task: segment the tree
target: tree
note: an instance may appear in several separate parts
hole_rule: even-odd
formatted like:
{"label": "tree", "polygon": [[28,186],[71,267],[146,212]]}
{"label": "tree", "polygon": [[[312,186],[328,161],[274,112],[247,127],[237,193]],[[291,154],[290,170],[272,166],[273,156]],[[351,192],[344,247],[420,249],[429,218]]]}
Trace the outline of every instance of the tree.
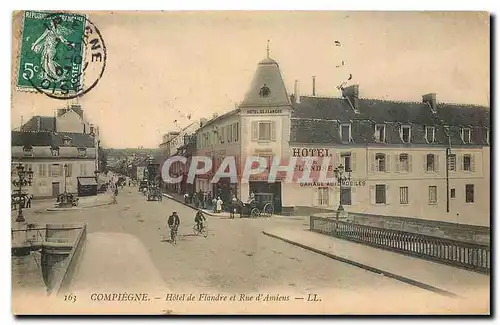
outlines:
{"label": "tree", "polygon": [[108,170],[107,159],[107,153],[100,145],[98,148],[98,170],[103,173],[106,174],[107,174]]}

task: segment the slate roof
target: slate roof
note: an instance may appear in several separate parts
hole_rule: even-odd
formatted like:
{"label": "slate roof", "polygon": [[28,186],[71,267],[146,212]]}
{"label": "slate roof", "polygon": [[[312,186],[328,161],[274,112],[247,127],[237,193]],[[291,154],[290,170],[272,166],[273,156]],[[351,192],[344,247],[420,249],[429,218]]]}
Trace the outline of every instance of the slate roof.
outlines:
{"label": "slate roof", "polygon": [[[270,106],[268,105],[277,106],[290,105],[290,100],[287,93],[280,70],[278,63],[270,58],[266,58],[260,62],[254,75],[250,87],[245,95],[244,99],[240,106],[243,108],[247,107]],[[264,85],[269,88],[270,92],[269,96],[265,97],[260,97],[260,91]]]}
{"label": "slate roof", "polygon": [[46,116],[33,116],[32,118],[28,120],[24,125],[23,123],[22,130],[25,131],[54,131],[56,126],[55,125],[55,121],[54,117]]}
{"label": "slate roof", "polygon": [[486,138],[486,132],[491,126],[489,108],[478,106],[441,103],[437,103],[437,113],[433,113],[427,103],[409,102],[401,102],[372,99],[359,99],[358,114],[351,107],[347,99],[343,98],[332,98],[310,97],[305,96],[300,99],[301,103],[293,103],[290,142],[308,144],[319,143],[331,143],[342,144],[339,132],[340,123],[351,123],[351,131],[353,140],[350,144],[363,143],[375,143],[374,132],[375,124],[386,124],[386,144],[403,144],[399,134],[401,124],[411,124],[411,144],[427,144],[425,138],[425,126],[436,126],[436,144],[449,144],[443,125],[451,126],[451,145],[463,145],[460,135],[462,127],[472,127],[472,143],[478,145],[487,145]]}
{"label": "slate roof", "polygon": [[[87,148],[94,147],[94,138],[89,134],[66,132],[60,132],[56,133],[52,132],[26,132],[12,131],[11,136],[11,146],[29,146],[36,147],[40,146],[45,147],[49,146],[60,147],[83,147]],[[65,146],[63,141],[66,136],[71,137],[71,142],[69,146]]]}

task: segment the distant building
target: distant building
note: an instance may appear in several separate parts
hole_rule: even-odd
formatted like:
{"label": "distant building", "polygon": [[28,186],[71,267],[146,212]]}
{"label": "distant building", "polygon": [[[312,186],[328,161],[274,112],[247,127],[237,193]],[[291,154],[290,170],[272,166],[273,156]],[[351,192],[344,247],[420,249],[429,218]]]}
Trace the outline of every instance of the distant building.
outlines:
{"label": "distant building", "polygon": [[26,132],[12,131],[12,142],[11,146],[12,160],[11,176],[13,181],[17,176],[16,166],[20,161],[27,170],[31,168],[34,173],[33,184],[26,190],[36,198],[54,197],[63,192],[77,193],[79,177],[95,176],[96,165],[95,161],[97,154],[94,144],[94,137],[89,134],[66,132]]}

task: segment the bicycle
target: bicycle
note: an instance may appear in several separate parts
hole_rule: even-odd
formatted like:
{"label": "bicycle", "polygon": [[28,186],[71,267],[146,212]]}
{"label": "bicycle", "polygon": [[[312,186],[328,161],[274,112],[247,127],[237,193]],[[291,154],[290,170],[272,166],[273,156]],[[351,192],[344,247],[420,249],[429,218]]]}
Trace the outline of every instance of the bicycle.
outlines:
{"label": "bicycle", "polygon": [[178,227],[174,227],[176,228],[171,228],[171,233],[170,231],[171,237],[171,242],[175,247],[177,244],[177,239]]}
{"label": "bicycle", "polygon": [[208,235],[208,230],[206,226],[206,222],[204,222],[200,225],[202,226],[200,230],[198,227],[198,224],[195,223],[194,227],[193,225],[193,231],[196,236],[203,235],[206,239]]}

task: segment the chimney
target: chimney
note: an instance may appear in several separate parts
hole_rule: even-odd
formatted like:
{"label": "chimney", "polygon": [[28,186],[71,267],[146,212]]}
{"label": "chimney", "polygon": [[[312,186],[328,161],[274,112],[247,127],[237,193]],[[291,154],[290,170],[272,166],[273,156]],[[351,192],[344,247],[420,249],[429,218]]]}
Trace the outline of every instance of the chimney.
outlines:
{"label": "chimney", "polygon": [[358,111],[359,107],[359,85],[352,85],[342,89],[342,96],[347,99],[352,109],[356,112]]}
{"label": "chimney", "polygon": [[436,112],[436,93],[429,93],[422,96],[422,102],[428,104],[433,112]]}
{"label": "chimney", "polygon": [[297,80],[295,80],[294,91],[294,102],[296,103],[300,103],[300,98],[299,81]]}
{"label": "chimney", "polygon": [[200,121],[200,127],[202,127],[206,124],[207,120],[206,118],[201,118]]}
{"label": "chimney", "polygon": [[314,75],[312,78],[312,95],[315,96],[316,96],[316,82],[315,82],[316,80]]}

